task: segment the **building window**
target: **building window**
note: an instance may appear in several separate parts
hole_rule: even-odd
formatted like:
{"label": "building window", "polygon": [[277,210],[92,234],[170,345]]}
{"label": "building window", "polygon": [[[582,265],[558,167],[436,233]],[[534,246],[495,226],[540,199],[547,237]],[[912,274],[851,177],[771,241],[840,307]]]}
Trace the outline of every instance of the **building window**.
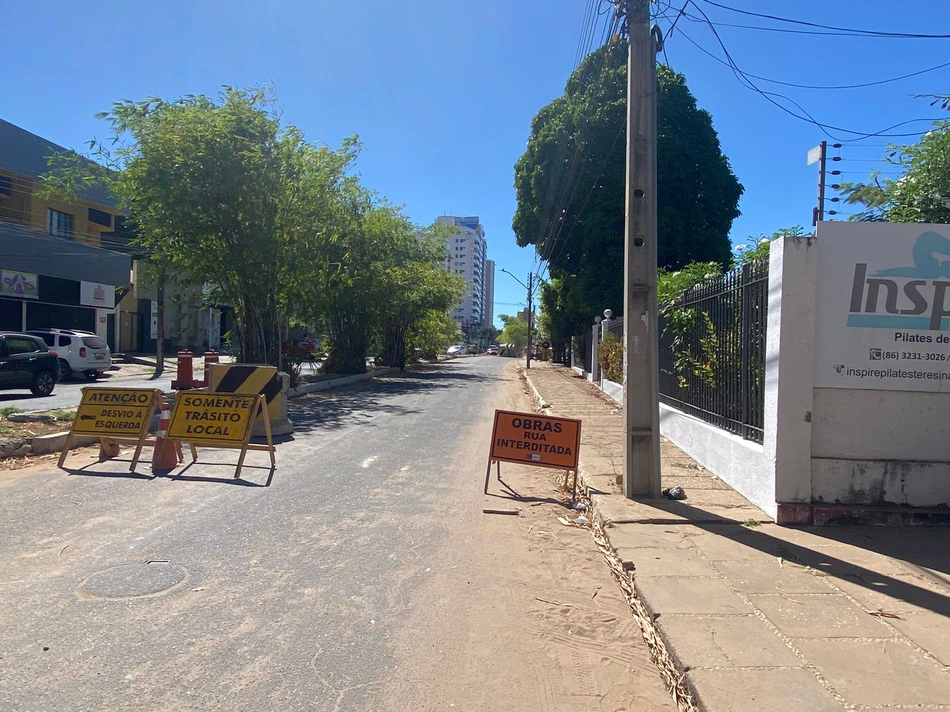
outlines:
{"label": "building window", "polygon": [[52,209],[48,209],[47,222],[47,230],[48,234],[59,237],[72,237],[73,233],[73,217],[71,214],[58,211]]}
{"label": "building window", "polygon": [[9,177],[0,175],[0,194],[7,195],[12,195],[13,190],[13,186],[12,181]]}
{"label": "building window", "polygon": [[88,221],[102,226],[112,228],[112,216],[110,213],[93,208],[88,208]]}

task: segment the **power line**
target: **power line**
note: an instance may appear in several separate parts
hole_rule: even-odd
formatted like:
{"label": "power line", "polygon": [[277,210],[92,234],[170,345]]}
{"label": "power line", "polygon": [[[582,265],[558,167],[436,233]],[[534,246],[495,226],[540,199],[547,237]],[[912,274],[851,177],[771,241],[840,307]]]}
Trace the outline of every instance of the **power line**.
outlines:
{"label": "power line", "polygon": [[[865,88],[887,84],[918,76],[945,68],[950,66],[950,61],[938,65],[895,77],[863,83],[836,85],[814,85],[783,81],[762,76],[743,71],[745,76],[778,85],[813,90],[844,90]],[[730,66],[728,63],[710,53],[705,52],[719,63]],[[690,19],[705,25],[705,21],[700,18],[694,18],[687,15]],[[716,23],[720,26],[732,26],[725,23]],[[686,38],[694,44],[697,44],[688,37]],[[695,45],[704,51],[702,47]]]}
{"label": "power line", "polygon": [[[709,18],[695,0],[690,0],[691,4],[698,10],[716,39],[727,60],[727,64],[736,76],[741,85],[759,94],[779,109],[795,118],[813,124],[819,128],[828,136],[834,140],[843,140],[831,133],[831,131],[838,131],[854,135],[849,140],[854,141],[872,137],[896,137],[917,136],[925,132],[902,133],[887,133],[894,129],[907,124],[922,121],[934,122],[940,119],[926,119],[922,118],[903,121],[875,132],[867,133],[823,123],[814,118],[802,106],[786,95],[762,90],[750,79],[747,73],[740,69],[730,54],[715,25]],[[721,62],[722,61],[681,31],[683,36],[703,52]],[[802,113],[798,114],[777,101],[772,97],[778,97],[795,105]]]}
{"label": "power line", "polygon": [[711,0],[701,0],[707,4],[739,14],[767,19],[774,21],[816,28],[876,37],[882,37],[900,39],[950,39],[950,35],[944,34],[899,33],[839,27],[754,12],[731,7]]}

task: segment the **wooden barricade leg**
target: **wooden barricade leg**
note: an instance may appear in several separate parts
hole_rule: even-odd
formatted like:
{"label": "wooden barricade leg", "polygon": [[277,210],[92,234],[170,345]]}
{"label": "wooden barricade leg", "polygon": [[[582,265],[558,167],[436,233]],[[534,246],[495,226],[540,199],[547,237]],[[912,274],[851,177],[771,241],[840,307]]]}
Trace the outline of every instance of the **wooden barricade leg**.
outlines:
{"label": "wooden barricade leg", "polygon": [[269,417],[265,409],[265,405],[266,400],[264,396],[260,396],[259,407],[261,409],[264,420],[264,428],[268,447],[269,447],[270,458],[272,467],[276,467],[276,462],[275,451],[273,443]]}
{"label": "wooden barricade leg", "polygon": [[73,435],[71,431],[67,436],[66,440],[62,449],[60,457],[58,461],[57,467],[63,468],[64,463],[70,448],[70,446],[73,440]]}

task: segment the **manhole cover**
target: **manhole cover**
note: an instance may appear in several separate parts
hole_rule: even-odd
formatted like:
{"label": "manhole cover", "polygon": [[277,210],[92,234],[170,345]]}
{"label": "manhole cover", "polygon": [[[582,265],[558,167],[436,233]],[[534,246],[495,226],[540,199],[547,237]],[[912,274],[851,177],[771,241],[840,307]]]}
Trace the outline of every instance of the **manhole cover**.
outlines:
{"label": "manhole cover", "polygon": [[181,584],[187,579],[188,573],[184,567],[167,562],[146,562],[117,565],[91,575],[77,587],[80,593],[93,598],[118,599],[153,596],[168,592]]}

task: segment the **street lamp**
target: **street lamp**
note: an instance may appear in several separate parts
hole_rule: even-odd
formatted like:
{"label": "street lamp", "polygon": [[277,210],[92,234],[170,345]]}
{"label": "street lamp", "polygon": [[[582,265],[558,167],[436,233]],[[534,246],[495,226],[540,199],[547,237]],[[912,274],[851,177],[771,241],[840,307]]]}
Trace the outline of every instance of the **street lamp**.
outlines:
{"label": "street lamp", "polygon": [[601,341],[603,341],[609,327],[610,322],[613,312],[610,308],[604,310],[604,318],[601,324]]}
{"label": "street lamp", "polygon": [[528,284],[526,285],[506,269],[502,268],[501,271],[507,274],[517,281],[519,284],[527,290],[528,303],[527,310],[527,332],[526,361],[526,368],[530,370],[531,352],[531,339],[533,295],[533,273],[528,273]]}

